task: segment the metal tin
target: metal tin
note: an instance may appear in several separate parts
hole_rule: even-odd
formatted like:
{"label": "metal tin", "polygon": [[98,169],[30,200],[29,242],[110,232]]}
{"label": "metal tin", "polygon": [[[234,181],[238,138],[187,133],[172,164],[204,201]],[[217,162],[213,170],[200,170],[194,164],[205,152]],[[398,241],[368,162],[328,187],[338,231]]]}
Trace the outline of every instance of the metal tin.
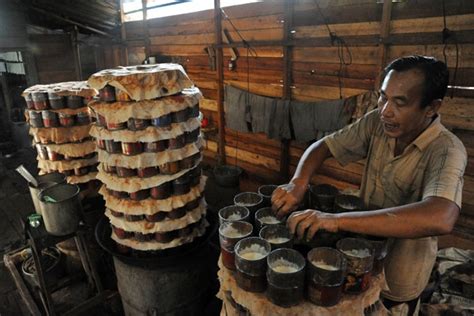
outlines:
{"label": "metal tin", "polygon": [[105,85],[102,89],[99,90],[99,97],[100,101],[107,102],[113,102],[116,100],[115,95],[115,89],[114,87],[109,85]]}
{"label": "metal tin", "polygon": [[248,208],[250,212],[250,219],[253,224],[255,218],[255,214],[258,209],[260,209],[263,204],[263,199],[259,194],[252,192],[244,192],[237,194],[234,198],[234,204],[244,206]]}
{"label": "metal tin", "polygon": [[53,151],[48,147],[47,146],[48,159],[54,161],[59,161],[64,159],[64,157],[63,155]]}
{"label": "metal tin", "polygon": [[179,165],[181,169],[189,169],[193,167],[194,167],[195,163],[197,159],[196,155],[194,155],[183,159],[179,161]]}
{"label": "metal tin", "polygon": [[24,97],[26,102],[27,108],[28,109],[34,109],[34,103],[32,99],[32,95],[30,94],[28,94]]}
{"label": "metal tin", "polygon": [[358,197],[353,195],[340,194],[335,197],[334,204],[334,212],[338,213],[345,212],[351,212],[362,211],[366,208],[362,199]]}
{"label": "metal tin", "polygon": [[197,142],[198,139],[200,134],[200,129],[198,126],[198,128],[192,131],[188,132],[185,133],[185,143],[187,144]]}
{"label": "metal tin", "polygon": [[303,300],[306,262],[305,258],[298,252],[292,249],[278,249],[270,253],[267,258],[267,279],[268,285],[267,296],[271,302],[279,306],[288,307],[296,305]]}
{"label": "metal tin", "polygon": [[189,108],[189,116],[190,118],[194,118],[199,116],[199,104],[197,104]]}
{"label": "metal tin", "polygon": [[153,199],[161,200],[170,197],[172,193],[172,186],[171,182],[166,182],[162,184],[151,188],[150,190],[150,194]]}
{"label": "metal tin", "polygon": [[129,95],[125,92],[119,89],[115,88],[115,100],[118,101],[127,102],[132,101]]}
{"label": "metal tin", "polygon": [[249,210],[245,207],[243,206],[231,205],[223,208],[218,211],[219,223],[221,226],[223,222],[243,221],[248,221],[249,219]]}
{"label": "metal tin", "polygon": [[150,124],[150,120],[144,119],[129,118],[127,122],[127,127],[128,129],[133,131],[142,130],[146,129]]}
{"label": "metal tin", "polygon": [[122,142],[121,146],[122,150],[122,152],[124,155],[128,155],[130,156],[139,154],[143,152],[143,147],[141,142],[131,142],[133,143]]}
{"label": "metal tin", "polygon": [[159,169],[156,167],[148,167],[144,168],[139,168],[137,169],[137,173],[138,177],[142,178],[146,178],[154,176],[158,174],[159,174]]}
{"label": "metal tin", "polygon": [[83,98],[80,96],[75,95],[71,95],[66,97],[66,103],[68,108],[75,109],[83,107]]}
{"label": "metal tin", "polygon": [[35,111],[31,110],[28,112],[29,116],[29,123],[32,127],[39,128],[44,127],[43,122],[41,111]]}
{"label": "metal tin", "polygon": [[259,233],[259,237],[265,239],[271,245],[272,251],[277,249],[284,248],[293,248],[293,237],[286,226],[282,225],[267,225],[262,228]]}
{"label": "metal tin", "polygon": [[59,114],[58,112],[59,122],[60,126],[67,127],[73,126],[75,123],[74,115],[60,112]]}
{"label": "metal tin", "polygon": [[113,131],[118,130],[122,130],[127,128],[127,122],[122,122],[114,123],[107,121],[106,124],[106,128],[109,130]]}
{"label": "metal tin", "polygon": [[188,120],[188,108],[185,109],[180,111],[173,112],[171,113],[171,117],[172,123],[179,123],[184,122]]}
{"label": "metal tin", "polygon": [[90,118],[88,112],[80,112],[76,114],[76,121],[78,125],[86,125],[90,124]]}
{"label": "metal tin", "polygon": [[114,232],[116,236],[120,239],[125,239],[132,238],[133,236],[133,232],[129,232],[115,226],[111,225]]}
{"label": "metal tin", "polygon": [[198,208],[201,202],[201,197],[198,198],[193,200],[187,203],[185,206],[188,212],[191,211],[192,211],[197,208]]}
{"label": "metal tin", "polygon": [[144,215],[138,215],[124,214],[124,217],[126,221],[133,222],[140,221],[144,219],[145,218]]}
{"label": "metal tin", "polygon": [[182,217],[186,215],[186,211],[187,211],[186,207],[181,207],[179,208],[171,210],[173,211],[168,212],[167,217],[173,220],[174,219],[182,218]]}
{"label": "metal tin", "polygon": [[58,127],[59,125],[58,117],[56,113],[51,111],[42,111],[42,115],[43,123],[44,127],[50,128],[53,127]]}
{"label": "metal tin", "polygon": [[327,247],[313,248],[307,255],[308,267],[308,274],[307,291],[309,300],[316,305],[325,306],[332,306],[337,304],[340,300],[342,296],[342,292],[347,266],[347,262],[343,254],[335,249]]}
{"label": "metal tin", "polygon": [[182,176],[172,181],[173,190],[173,194],[176,195],[182,195],[187,193],[191,190],[190,189],[189,177],[185,176]]}
{"label": "metal tin", "polygon": [[123,199],[127,199],[129,198],[129,194],[128,193],[123,191],[119,191],[108,189],[107,189],[109,193],[110,194],[116,198]]}
{"label": "metal tin", "polygon": [[105,163],[102,163],[102,167],[105,172],[112,174],[116,174],[117,171],[115,166],[110,165]]}
{"label": "metal tin", "polygon": [[147,221],[152,222],[158,222],[163,221],[166,217],[167,212],[164,212],[160,211],[151,215],[146,215],[145,217]]}
{"label": "metal tin", "polygon": [[176,236],[175,230],[170,232],[156,232],[155,235],[155,240],[161,243],[168,243],[172,241]]}
{"label": "metal tin", "polygon": [[137,241],[144,242],[150,241],[154,239],[154,234],[144,234],[137,232],[135,232],[134,235],[134,237]]}
{"label": "metal tin", "polygon": [[143,200],[149,197],[150,195],[150,190],[146,189],[144,190],[140,190],[135,192],[129,193],[130,199],[135,200]]}
{"label": "metal tin", "polygon": [[201,166],[199,165],[189,171],[188,174],[190,178],[191,184],[192,187],[197,185],[200,183],[201,173]]}
{"label": "metal tin", "polygon": [[70,176],[74,175],[74,169],[69,169],[71,170],[64,170],[63,169],[62,174],[66,176]]}
{"label": "metal tin", "polygon": [[96,124],[101,127],[107,127],[107,123],[105,117],[96,112],[95,114],[96,118]]}
{"label": "metal tin", "polygon": [[159,141],[153,142],[149,142],[143,143],[144,145],[144,151],[147,152],[161,152],[167,149],[168,147],[168,140],[161,140]]}
{"label": "metal tin", "polygon": [[266,207],[271,207],[271,197],[273,193],[273,191],[279,186],[275,185],[263,185],[258,188],[258,194],[262,196],[264,205]]}
{"label": "metal tin", "polygon": [[337,249],[342,252],[347,261],[347,274],[344,286],[344,290],[345,292],[357,294],[365,291],[370,287],[371,272],[373,267],[374,255],[374,248],[368,241],[360,238],[345,238],[338,241],[336,245]]}
{"label": "metal tin", "polygon": [[116,142],[113,140],[105,140],[105,147],[107,152],[110,153],[122,153],[121,142]]}
{"label": "metal tin", "polygon": [[175,138],[169,139],[168,148],[168,149],[172,150],[175,149],[179,149],[185,146],[185,135],[183,134],[181,135],[180,135]]}
{"label": "metal tin", "polygon": [[112,210],[113,209],[109,209],[110,213],[115,217],[124,217],[124,213]]}
{"label": "metal tin", "polygon": [[77,176],[81,176],[87,174],[89,171],[89,167],[87,166],[83,166],[85,167],[74,168],[74,174]]}
{"label": "metal tin", "polygon": [[39,110],[44,110],[49,108],[49,104],[47,94],[46,92],[32,92],[31,95],[33,103],[34,109]]}
{"label": "metal tin", "polygon": [[180,171],[179,162],[177,161],[173,162],[170,162],[163,164],[159,166],[159,170],[161,174],[168,175],[174,174]]}
{"label": "metal tin", "polygon": [[266,279],[267,261],[267,256],[270,254],[271,248],[268,242],[258,237],[248,237],[239,241],[235,246],[235,264],[237,272],[236,278],[237,284],[240,288],[250,292],[264,292],[267,285]]}
{"label": "metal tin", "polygon": [[284,221],[278,219],[274,214],[271,207],[266,207],[259,209],[255,214],[255,224],[256,228],[258,231],[265,226],[270,225],[275,225],[284,224]]}
{"label": "metal tin", "polygon": [[310,186],[310,207],[326,212],[334,212],[334,202],[336,195],[340,192],[337,188],[331,185],[327,184],[320,184],[318,185],[314,185]]}
{"label": "metal tin", "polygon": [[105,150],[106,148],[106,143],[104,139],[96,139],[96,146],[100,149]]}
{"label": "metal tin", "polygon": [[170,127],[172,122],[172,119],[170,114],[168,114],[160,117],[151,119],[151,125],[158,127]]}
{"label": "metal tin", "polygon": [[181,238],[189,236],[192,232],[193,230],[193,226],[192,224],[185,227],[178,230],[177,229],[178,237],[182,237]]}
{"label": "metal tin", "polygon": [[235,257],[234,248],[237,243],[241,240],[251,235],[253,230],[253,226],[249,223],[241,221],[237,221],[233,222],[225,222],[220,225],[219,230],[219,236],[221,251],[222,261],[225,267],[232,270],[236,270],[235,263]]}
{"label": "metal tin", "polygon": [[117,175],[120,177],[131,177],[136,176],[136,169],[134,169],[123,167],[117,166],[115,167]]}
{"label": "metal tin", "polygon": [[63,109],[65,106],[64,98],[61,96],[53,92],[48,92],[48,95],[49,103],[52,109]]}
{"label": "metal tin", "polygon": [[35,146],[37,153],[40,158],[44,160],[48,160],[48,154],[46,146],[40,144],[36,144]]}

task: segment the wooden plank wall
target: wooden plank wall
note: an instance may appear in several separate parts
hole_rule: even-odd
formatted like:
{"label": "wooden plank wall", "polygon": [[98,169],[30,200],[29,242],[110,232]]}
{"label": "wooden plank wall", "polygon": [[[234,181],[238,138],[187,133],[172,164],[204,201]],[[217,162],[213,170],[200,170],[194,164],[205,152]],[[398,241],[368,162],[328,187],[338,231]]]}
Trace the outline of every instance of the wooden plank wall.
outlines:
{"label": "wooden plank wall", "polygon": [[38,83],[44,84],[76,80],[76,76],[74,56],[73,50],[71,42],[71,37],[67,34],[48,34],[36,35],[29,35],[28,51],[32,54],[37,71]]}
{"label": "wooden plank wall", "polygon": [[[383,5],[374,0],[360,0],[318,1],[324,19],[312,0],[294,1],[291,72],[293,80],[291,87],[292,98],[298,100],[322,100],[339,98],[339,66],[338,48],[331,43],[324,20],[328,23],[331,30],[344,39],[349,46],[352,57],[352,64],[345,68],[342,77],[342,95],[346,97],[374,89],[381,61],[380,50],[380,37]],[[201,103],[201,110],[216,124],[216,73],[210,67],[205,48],[213,44],[214,38],[213,10],[151,20],[144,23],[140,21],[125,24],[129,64],[140,63],[146,55],[172,57],[173,61],[183,64],[190,77],[203,92],[205,98]],[[224,48],[225,82],[257,94],[274,97],[282,97],[283,67],[283,29],[284,1],[266,1],[234,7],[223,8],[244,39],[256,50],[257,57],[243,47],[236,48],[240,56],[234,71],[229,71],[226,66],[231,54],[229,48]],[[388,60],[413,53],[431,55],[444,60],[442,35],[443,25],[443,0],[419,0],[393,4],[389,29],[389,36],[386,40]],[[461,138],[469,152],[469,161],[465,177],[463,211],[456,228],[456,232],[469,239],[474,229],[474,156],[473,91],[457,90],[454,98],[447,98],[441,110],[443,122]],[[226,147],[227,163],[238,164],[257,180],[273,184],[279,181],[280,142],[268,139],[264,134],[245,134],[226,129]],[[458,64],[456,85],[474,87],[474,0],[445,0],[446,27],[455,32],[458,46]],[[357,188],[360,183],[363,163],[353,163],[343,168],[335,161],[329,160],[318,175],[314,176],[314,181],[331,183],[341,188]],[[290,143],[290,174],[294,171],[299,158],[308,144]],[[204,153],[208,160],[214,161],[217,154],[217,137],[209,134]],[[449,68],[453,73],[456,62],[456,47],[451,36],[445,51]],[[223,28],[228,30],[233,43],[242,41],[227,20],[223,19]]]}
{"label": "wooden plank wall", "polygon": [[24,12],[16,3],[16,1],[6,0],[0,0],[0,51],[14,51],[23,49],[27,45],[26,26],[25,16]]}

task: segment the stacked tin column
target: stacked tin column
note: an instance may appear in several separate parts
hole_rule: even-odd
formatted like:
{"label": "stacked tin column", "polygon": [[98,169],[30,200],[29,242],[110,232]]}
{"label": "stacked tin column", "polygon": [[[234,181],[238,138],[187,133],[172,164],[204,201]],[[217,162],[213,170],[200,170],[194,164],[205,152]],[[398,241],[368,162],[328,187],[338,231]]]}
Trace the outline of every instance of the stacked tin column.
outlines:
{"label": "stacked tin column", "polygon": [[103,185],[99,192],[104,197],[106,204],[106,214],[112,226],[112,238],[122,252],[137,251],[153,251],[171,248],[191,242],[197,237],[203,235],[208,224],[205,219],[206,205],[202,195],[204,183],[199,164],[201,160],[199,110],[198,104],[201,94],[189,79],[181,66],[173,64],[159,64],[157,65],[124,67],[101,71],[91,76],[88,81],[91,86],[99,90],[99,100],[91,103],[90,108],[96,117],[96,124],[91,130],[91,135],[96,138],[99,165],[97,178],[102,181]]}
{"label": "stacked tin column", "polygon": [[94,182],[97,172],[97,155],[95,151],[95,144],[89,135],[91,124],[87,104],[98,92],[89,87],[85,81],[78,82],[66,82],[44,85],[36,85],[26,89],[23,93],[27,103],[26,117],[30,127],[30,133],[34,139],[33,144],[37,152],[39,173],[44,174],[57,171],[67,176],[67,182],[73,184],[79,184],[85,196],[97,194],[97,186]]}

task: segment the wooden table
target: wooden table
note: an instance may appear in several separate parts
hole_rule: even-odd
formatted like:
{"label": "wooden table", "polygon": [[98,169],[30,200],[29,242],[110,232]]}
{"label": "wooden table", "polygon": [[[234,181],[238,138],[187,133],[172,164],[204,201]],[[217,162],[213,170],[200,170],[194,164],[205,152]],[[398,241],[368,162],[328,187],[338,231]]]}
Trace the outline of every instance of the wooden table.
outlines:
{"label": "wooden table", "polygon": [[219,258],[219,266],[218,277],[220,281],[220,289],[217,295],[223,302],[221,316],[258,315],[258,316],[269,315],[282,315],[286,316],[293,315],[297,316],[314,315],[322,316],[347,315],[364,315],[364,309],[372,305],[378,301],[380,291],[386,287],[385,279],[383,273],[372,278],[369,289],[360,295],[344,294],[342,299],[336,306],[328,307],[323,307],[315,305],[307,300],[302,301],[300,304],[289,308],[283,308],[272,303],[266,298],[265,293],[252,293],[239,288],[235,280],[235,272],[225,268],[222,264],[221,258]]}

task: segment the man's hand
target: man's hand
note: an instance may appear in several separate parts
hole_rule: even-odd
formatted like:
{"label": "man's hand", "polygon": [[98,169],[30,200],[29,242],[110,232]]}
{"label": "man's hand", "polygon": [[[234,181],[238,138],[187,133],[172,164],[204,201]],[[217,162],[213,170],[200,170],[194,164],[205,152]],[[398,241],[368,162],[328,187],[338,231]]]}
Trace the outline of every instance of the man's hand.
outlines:
{"label": "man's hand", "polygon": [[273,211],[278,218],[282,218],[292,211],[296,210],[303,199],[306,191],[306,186],[299,186],[293,183],[281,185],[273,192],[271,199]]}
{"label": "man's hand", "polygon": [[296,234],[299,239],[303,239],[305,236],[306,231],[306,239],[309,240],[313,238],[317,231],[321,229],[330,232],[337,232],[338,228],[337,215],[335,214],[326,213],[311,209],[309,209],[304,211],[294,212],[289,218],[287,222],[289,229],[292,234]]}

